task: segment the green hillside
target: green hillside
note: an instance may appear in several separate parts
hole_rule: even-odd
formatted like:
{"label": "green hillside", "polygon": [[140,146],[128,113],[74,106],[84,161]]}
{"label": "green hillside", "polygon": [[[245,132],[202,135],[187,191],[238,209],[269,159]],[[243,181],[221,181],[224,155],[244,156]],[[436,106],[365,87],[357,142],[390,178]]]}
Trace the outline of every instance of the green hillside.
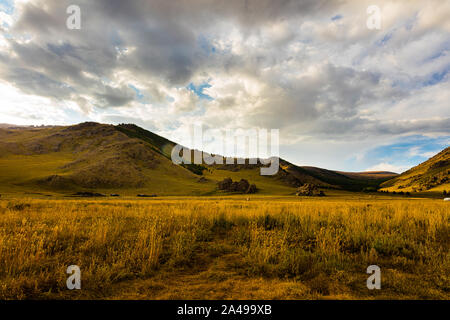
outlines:
{"label": "green hillside", "polygon": [[112,125],[87,122],[72,126],[20,127],[9,127],[5,125],[0,128],[0,193],[14,193],[71,194],[81,191],[135,195],[139,193],[163,195],[202,195],[223,194],[217,188],[217,182],[229,177],[235,180],[245,179],[257,186],[259,194],[277,194],[281,195],[294,194],[295,188],[307,183],[314,184],[322,188],[358,191],[368,187],[375,187],[391,176],[387,175],[371,177],[354,173],[344,173],[311,167],[300,167],[280,159],[280,171],[275,176],[260,176],[260,165],[241,164],[229,165],[174,165],[169,157],[176,143],[133,124]]}
{"label": "green hillside", "polygon": [[412,192],[435,191],[441,191],[445,190],[450,191],[450,147],[448,147],[428,160],[412,168],[393,179],[387,181],[381,185],[383,190],[392,191],[408,191]]}
{"label": "green hillside", "polygon": [[129,137],[114,126],[94,123],[84,123],[79,125],[66,127],[12,129],[0,129],[0,192],[6,192],[12,190],[27,190],[51,192],[70,192],[82,190],[119,190],[132,193],[139,191],[147,191],[163,193],[186,194],[206,192],[204,184],[197,183],[198,177],[191,172],[182,167],[175,165],[157,150],[156,146],[142,139]]}

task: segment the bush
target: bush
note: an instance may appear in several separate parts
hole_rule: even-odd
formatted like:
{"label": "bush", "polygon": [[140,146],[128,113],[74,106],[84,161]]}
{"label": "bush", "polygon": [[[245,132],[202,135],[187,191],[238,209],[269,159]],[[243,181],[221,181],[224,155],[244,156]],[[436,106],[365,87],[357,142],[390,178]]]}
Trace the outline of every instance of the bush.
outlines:
{"label": "bush", "polygon": [[10,202],[7,204],[7,208],[10,210],[15,211],[22,211],[26,209],[26,208],[30,208],[30,204],[20,203]]}

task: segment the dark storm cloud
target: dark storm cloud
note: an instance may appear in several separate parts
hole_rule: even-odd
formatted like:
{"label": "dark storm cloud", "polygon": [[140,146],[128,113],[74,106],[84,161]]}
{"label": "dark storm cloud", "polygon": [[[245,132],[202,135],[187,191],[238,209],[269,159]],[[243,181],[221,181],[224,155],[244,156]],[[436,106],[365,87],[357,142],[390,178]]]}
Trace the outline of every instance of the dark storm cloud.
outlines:
{"label": "dark storm cloud", "polygon": [[[255,110],[250,121],[255,125],[278,127],[296,126],[300,124],[310,128],[308,124],[317,119],[337,119],[345,122],[356,116],[361,105],[380,98],[373,89],[380,84],[380,74],[364,71],[359,71],[346,67],[338,67],[331,64],[323,64],[312,73],[296,79],[290,79],[289,84],[281,88],[276,88],[274,83],[263,95],[266,101]],[[383,94],[382,98],[399,98],[405,96],[404,92],[394,90]],[[281,75],[272,75],[277,80]]]}
{"label": "dark storm cloud", "polygon": [[118,88],[114,88],[109,86],[105,86],[103,92],[95,94],[101,102],[102,106],[118,106],[125,105],[134,99],[135,95],[132,89],[126,87]]}
{"label": "dark storm cloud", "polygon": [[396,136],[398,135],[428,132],[446,133],[450,127],[450,118],[425,120],[395,120],[389,121],[371,120],[358,117],[354,117],[350,119],[320,119],[309,132],[315,135],[330,138],[330,137],[351,138],[351,136],[365,137],[376,136]]}
{"label": "dark storm cloud", "polygon": [[[256,31],[259,25],[295,16],[303,16],[329,9],[330,5],[325,5],[327,1],[271,1],[267,0],[227,1],[209,1],[201,0],[179,1],[164,1],[160,0],[144,1],[99,0],[95,1],[76,1],[81,8],[82,20],[82,30],[77,31],[65,29],[67,15],[65,10],[74,1],[47,0],[30,2],[24,5],[22,14],[12,30],[15,35],[32,35],[32,42],[20,45],[12,40],[13,50],[20,56],[12,63],[22,67],[38,69],[56,81],[63,82],[70,79],[76,90],[83,92],[93,86],[90,82],[85,86],[86,78],[80,76],[80,71],[85,71],[101,77],[107,77],[116,69],[124,68],[143,77],[157,78],[173,85],[185,85],[207,62],[207,57],[198,44],[198,36],[223,21],[234,21],[249,31]],[[134,51],[119,61],[117,51],[121,48],[134,47]]]}
{"label": "dark storm cloud", "polygon": [[214,1],[204,0],[174,0],[170,1],[162,0],[140,0],[127,2],[119,0],[100,0],[92,3],[95,12],[101,12],[112,19],[116,19],[122,23],[132,23],[138,21],[166,21],[171,23],[182,24],[195,28],[213,24],[225,19],[233,20],[245,27],[252,28],[262,24],[281,19],[288,19],[292,17],[310,16],[318,14],[325,14],[337,6],[340,1],[312,0],[281,0],[277,1],[269,0],[218,0]]}
{"label": "dark storm cloud", "polygon": [[41,73],[28,69],[17,67],[12,67],[3,72],[0,69],[0,74],[4,80],[5,79],[12,83],[17,87],[21,89],[26,93],[33,94],[39,93],[39,95],[60,99],[65,99],[70,97],[72,91],[69,87],[62,83],[54,80]]}

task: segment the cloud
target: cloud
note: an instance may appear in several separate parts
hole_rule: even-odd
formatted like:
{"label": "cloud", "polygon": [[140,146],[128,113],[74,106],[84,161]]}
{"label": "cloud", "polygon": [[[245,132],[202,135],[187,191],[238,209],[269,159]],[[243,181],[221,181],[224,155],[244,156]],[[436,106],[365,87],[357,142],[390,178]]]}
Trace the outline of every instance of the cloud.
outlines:
{"label": "cloud", "polygon": [[376,165],[366,169],[365,171],[386,171],[390,172],[401,173],[409,169],[409,167],[407,166],[400,166],[394,165],[387,163],[380,163]]}

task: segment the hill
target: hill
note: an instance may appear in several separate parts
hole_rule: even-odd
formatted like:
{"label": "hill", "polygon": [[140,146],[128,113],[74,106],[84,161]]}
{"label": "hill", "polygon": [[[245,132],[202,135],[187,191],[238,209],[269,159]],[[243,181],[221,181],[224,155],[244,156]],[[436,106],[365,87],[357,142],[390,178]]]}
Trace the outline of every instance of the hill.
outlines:
{"label": "hill", "polygon": [[308,174],[336,188],[338,188],[352,191],[371,190],[375,191],[381,182],[385,181],[396,176],[396,173],[380,172],[347,172],[335,171],[319,168],[306,166],[302,167]]}
{"label": "hill", "polygon": [[450,147],[448,147],[428,160],[414,167],[394,178],[385,182],[381,185],[383,190],[390,191],[408,191],[412,192],[433,191],[441,191],[445,190],[450,191]]}
{"label": "hill", "polygon": [[275,176],[260,176],[259,171],[260,165],[241,164],[229,165],[176,165],[172,163],[170,156],[175,143],[165,138],[132,124],[109,125],[89,122],[71,126],[20,127],[8,125],[0,129],[0,192],[64,193],[69,194],[87,190],[108,193],[119,193],[125,195],[136,195],[136,193],[149,193],[161,195],[207,195],[221,193],[217,189],[217,182],[229,177],[234,180],[245,179],[256,184],[260,194],[294,194],[296,187],[309,183],[324,188],[328,188],[358,191],[368,187],[375,187],[393,175],[388,174],[362,173],[346,173],[311,167],[299,167],[280,158],[280,171]]}
{"label": "hill", "polygon": [[197,177],[187,169],[175,165],[164,156],[155,145],[142,139],[134,138],[118,130],[116,126],[93,123],[85,123],[67,127],[0,129],[0,180],[3,191],[7,190],[62,191],[67,192],[87,189],[94,190],[106,190],[113,189],[130,190],[134,193],[140,190],[150,190],[161,193],[176,193],[180,194],[200,191],[196,184]]}

